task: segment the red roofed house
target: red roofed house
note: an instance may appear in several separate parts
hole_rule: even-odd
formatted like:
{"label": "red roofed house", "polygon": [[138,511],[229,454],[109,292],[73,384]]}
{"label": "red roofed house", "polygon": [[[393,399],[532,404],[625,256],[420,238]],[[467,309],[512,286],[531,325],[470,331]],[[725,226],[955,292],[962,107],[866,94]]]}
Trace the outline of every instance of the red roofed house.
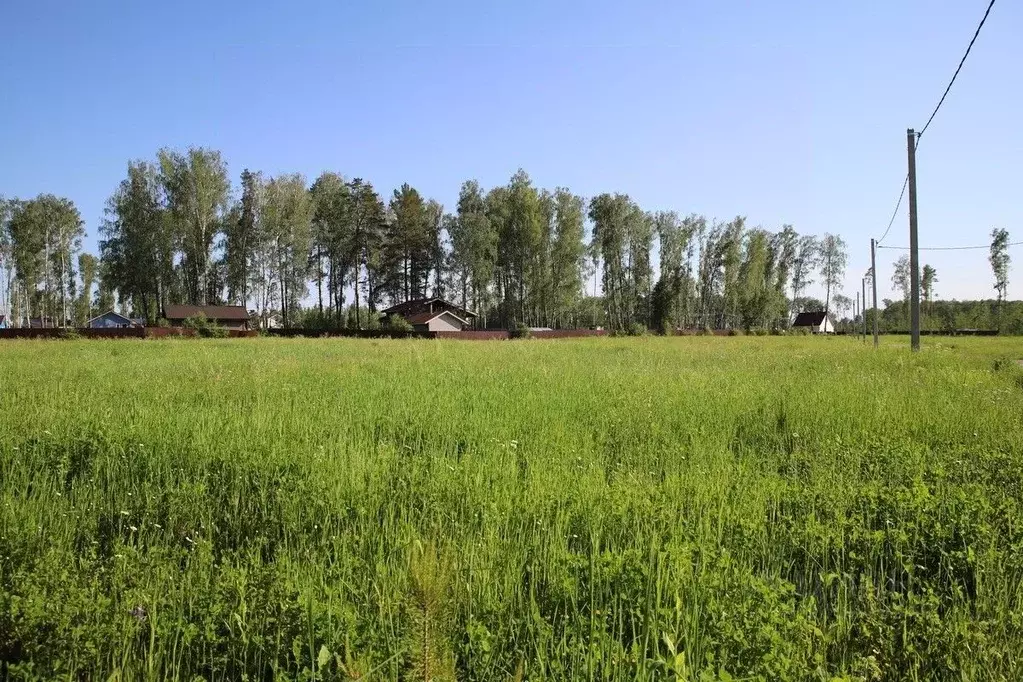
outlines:
{"label": "red roofed house", "polygon": [[400,316],[411,324],[416,331],[425,332],[438,332],[461,331],[471,327],[472,320],[477,315],[452,303],[439,298],[413,299],[393,306],[382,311],[385,316]]}

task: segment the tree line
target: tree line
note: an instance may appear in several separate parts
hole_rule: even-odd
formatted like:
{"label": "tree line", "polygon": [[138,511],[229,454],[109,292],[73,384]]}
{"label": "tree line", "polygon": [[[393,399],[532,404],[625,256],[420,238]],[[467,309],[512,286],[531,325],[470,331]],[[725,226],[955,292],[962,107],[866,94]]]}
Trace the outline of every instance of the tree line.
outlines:
{"label": "tree line", "polygon": [[[464,182],[452,211],[405,183],[385,197],[364,179],[326,171],[310,183],[300,174],[269,175],[245,169],[236,192],[220,152],[192,147],[183,152],[162,148],[152,160],[134,160],[106,203],[97,256],[82,252],[83,222],[72,201],[51,195],[0,202],[0,265],[4,274],[6,306],[16,321],[39,317],[80,324],[90,315],[112,308],[155,323],[167,303],[245,305],[266,325],[364,328],[377,324],[378,311],[388,305],[429,296],[444,297],[478,313],[478,326],[505,328],[520,324],[560,328],[601,325],[614,330],[705,328],[785,328],[792,314],[813,304],[831,310],[840,297],[847,263],[847,245],[838,235],[801,235],[789,224],[775,231],[749,226],[741,216],[725,222],[667,211],[647,212],[626,194],[601,194],[587,200],[562,186],[551,190],[536,187],[525,171],[518,170],[506,184],[485,190],[475,179]],[[823,302],[807,299],[806,291],[816,282],[825,290]]]}

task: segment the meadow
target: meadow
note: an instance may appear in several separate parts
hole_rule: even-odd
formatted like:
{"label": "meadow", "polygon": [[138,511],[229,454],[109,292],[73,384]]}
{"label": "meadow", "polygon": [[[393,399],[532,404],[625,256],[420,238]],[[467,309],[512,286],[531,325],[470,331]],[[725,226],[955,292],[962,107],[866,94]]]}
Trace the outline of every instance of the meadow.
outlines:
{"label": "meadow", "polygon": [[850,338],[646,338],[507,342],[320,340],[8,341],[0,352],[0,679],[169,680],[1017,680],[1023,678],[1023,358],[1018,339],[925,339],[923,353],[911,355],[904,340],[886,339],[879,351]]}

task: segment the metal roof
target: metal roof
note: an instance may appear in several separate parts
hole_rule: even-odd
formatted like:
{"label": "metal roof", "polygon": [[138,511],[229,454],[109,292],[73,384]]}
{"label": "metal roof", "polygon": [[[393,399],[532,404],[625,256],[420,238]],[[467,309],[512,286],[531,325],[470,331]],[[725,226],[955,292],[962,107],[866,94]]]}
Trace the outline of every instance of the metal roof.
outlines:
{"label": "metal roof", "polygon": [[384,315],[395,313],[401,314],[402,311],[410,308],[427,305],[434,303],[440,303],[451,309],[457,310],[467,317],[476,317],[475,313],[465,309],[458,305],[444,299],[437,297],[428,298],[412,299],[408,301],[394,305],[381,311]]}
{"label": "metal roof", "polygon": [[204,314],[208,319],[219,320],[236,320],[243,321],[251,318],[245,306],[207,306],[185,305],[167,305],[164,310],[164,317],[170,320],[183,319]]}

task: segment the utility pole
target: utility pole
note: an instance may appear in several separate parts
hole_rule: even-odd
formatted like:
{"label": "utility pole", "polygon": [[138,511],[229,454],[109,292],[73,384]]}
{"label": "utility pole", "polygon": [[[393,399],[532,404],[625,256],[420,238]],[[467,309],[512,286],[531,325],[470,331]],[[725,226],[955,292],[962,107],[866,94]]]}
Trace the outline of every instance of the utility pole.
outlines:
{"label": "utility pole", "polygon": [[863,300],[862,313],[862,335],[863,343],[866,344],[867,328],[865,312],[866,306],[866,278],[861,278],[862,302]]}
{"label": "utility pole", "polygon": [[911,300],[911,349],[915,352],[920,351],[920,286],[917,207],[916,172],[915,150],[916,146],[916,135],[913,129],[907,129],[907,136],[909,205],[910,238]]}
{"label": "utility pole", "polygon": [[854,333],[858,334],[857,326],[855,321],[857,316],[859,312],[860,304],[860,293],[858,290],[855,294],[855,301],[853,309],[853,320],[852,324]]}
{"label": "utility pole", "polygon": [[871,239],[871,271],[872,293],[873,327],[873,344],[876,349],[879,344],[878,319],[877,300],[877,282],[876,259],[876,240]]}

